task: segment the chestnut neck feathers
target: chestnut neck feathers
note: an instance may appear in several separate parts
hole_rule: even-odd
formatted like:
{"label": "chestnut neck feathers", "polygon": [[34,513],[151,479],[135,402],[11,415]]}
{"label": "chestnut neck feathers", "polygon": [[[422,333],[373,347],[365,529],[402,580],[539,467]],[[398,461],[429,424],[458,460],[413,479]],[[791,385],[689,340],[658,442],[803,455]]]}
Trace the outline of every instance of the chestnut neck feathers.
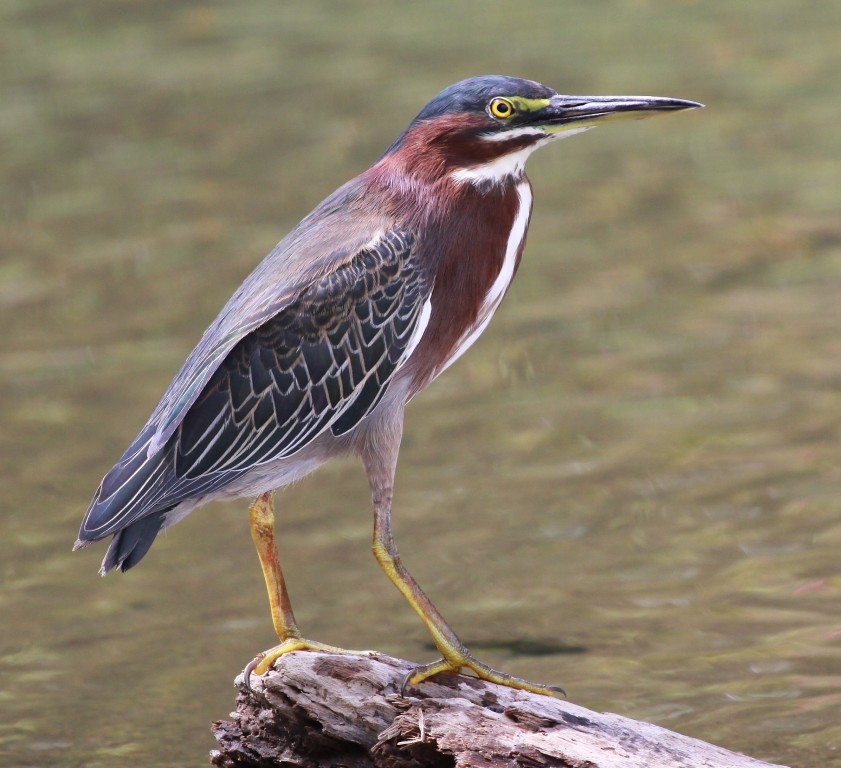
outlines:
{"label": "chestnut neck feathers", "polygon": [[[362,177],[400,227],[417,234],[415,259],[427,269],[433,285],[429,323],[406,368],[412,379],[411,394],[419,391],[472,343],[498,306],[519,265],[531,208],[531,189],[523,169],[526,155],[538,144],[532,136],[516,136],[504,141],[486,141],[474,135],[480,121],[469,115],[446,115],[434,120],[417,122],[401,137],[401,141]],[[518,158],[506,164],[506,158]]]}

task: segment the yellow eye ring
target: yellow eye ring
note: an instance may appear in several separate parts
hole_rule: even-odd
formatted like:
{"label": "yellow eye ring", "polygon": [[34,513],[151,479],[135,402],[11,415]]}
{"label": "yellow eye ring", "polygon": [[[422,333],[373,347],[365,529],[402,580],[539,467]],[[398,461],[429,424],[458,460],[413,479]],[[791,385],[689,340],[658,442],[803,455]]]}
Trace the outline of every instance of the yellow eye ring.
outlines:
{"label": "yellow eye ring", "polygon": [[500,119],[507,119],[514,115],[515,108],[512,102],[505,98],[497,97],[492,100],[489,105],[490,114],[494,117]]}

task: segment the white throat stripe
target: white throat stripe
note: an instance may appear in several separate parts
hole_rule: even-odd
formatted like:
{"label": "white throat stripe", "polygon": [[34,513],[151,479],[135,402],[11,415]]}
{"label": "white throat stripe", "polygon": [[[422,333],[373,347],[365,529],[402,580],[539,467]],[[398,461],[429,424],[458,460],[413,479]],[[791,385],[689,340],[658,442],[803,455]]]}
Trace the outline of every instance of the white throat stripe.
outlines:
{"label": "white throat stripe", "polygon": [[451,173],[451,177],[457,184],[468,183],[479,186],[490,183],[498,184],[512,177],[517,178],[523,174],[525,163],[532,152],[548,143],[573,136],[590,130],[593,126],[577,126],[573,124],[568,128],[551,134],[532,127],[523,127],[500,133],[481,136],[482,140],[490,142],[501,142],[508,139],[541,134],[540,138],[530,145],[501,156],[489,162],[459,169]]}
{"label": "white throat stripe", "polygon": [[536,143],[519,150],[503,155],[487,163],[459,169],[451,173],[451,178],[457,183],[468,183],[476,185],[491,183],[500,183],[511,176],[516,177],[523,174],[526,160],[532,152],[539,147],[541,143]]}

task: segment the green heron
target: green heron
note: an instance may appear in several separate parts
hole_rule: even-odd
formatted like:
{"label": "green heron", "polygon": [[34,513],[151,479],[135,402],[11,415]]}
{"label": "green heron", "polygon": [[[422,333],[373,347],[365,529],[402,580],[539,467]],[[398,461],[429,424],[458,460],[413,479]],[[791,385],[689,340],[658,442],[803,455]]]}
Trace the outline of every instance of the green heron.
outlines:
{"label": "green heron", "polygon": [[481,76],[455,83],[434,97],[372,167],[337,190],[305,217],[268,255],[237,290],[188,357],[138,436],[103,480],[83,520],[75,549],[112,535],[100,572],[130,569],[145,556],[158,533],[208,501],[256,496],[249,509],[250,524],[268,591],[273,622],[280,642],[246,666],[246,676],[264,673],[276,659],[293,650],[342,650],[305,639],[296,624],[274,541],[273,492],[310,473],[332,457],[358,454],[367,474],[374,506],[373,552],[380,566],[424,622],[443,658],[414,669],[403,685],[414,685],[441,672],[468,669],[485,680],[548,695],[560,694],[560,688],[536,684],[497,671],[474,659],[401,562],[391,532],[393,485],[406,404],[468,349],[486,327],[504,297],[519,266],[532,207],[532,190],[523,165],[535,149],[608,121],[700,107],[700,103],[669,98],[564,96],[537,82],[502,76]]}

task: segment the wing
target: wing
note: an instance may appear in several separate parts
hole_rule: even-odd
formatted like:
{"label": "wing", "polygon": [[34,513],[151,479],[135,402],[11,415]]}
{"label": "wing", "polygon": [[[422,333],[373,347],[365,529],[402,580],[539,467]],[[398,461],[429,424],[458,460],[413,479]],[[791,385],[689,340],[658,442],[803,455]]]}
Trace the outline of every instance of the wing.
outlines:
{"label": "wing", "polygon": [[239,341],[290,305],[302,290],[371,245],[374,240],[373,233],[391,231],[394,221],[383,211],[366,202],[364,181],[357,177],[330,195],[282,239],[246,279],[205,332],[164,394],[146,425],[155,427],[146,449],[150,457],[164,446],[177,429],[182,419],[208,383],[214,372]]}
{"label": "wing", "polygon": [[413,259],[413,237],[395,229],[332,272],[312,283],[283,309],[236,344],[212,376],[177,428],[174,444],[175,475],[186,480],[235,473],[296,453],[328,428],[337,436],[353,429],[380,401],[395,373],[423,331],[428,315],[428,299],[432,289]]}
{"label": "wing", "polygon": [[[239,340],[219,364],[178,425],[165,450],[148,451],[156,423],[151,421],[104,479],[82,523],[77,546],[115,534],[123,536],[113,556],[102,567],[131,567],[143,556],[160,528],[165,526],[164,514],[180,503],[222,488],[255,466],[294,454],[327,429],[337,436],[353,429],[378,404],[394,375],[419,340],[429,316],[431,286],[413,258],[413,237],[394,229],[332,271],[301,289],[273,316]],[[125,535],[136,532],[141,546]]]}

